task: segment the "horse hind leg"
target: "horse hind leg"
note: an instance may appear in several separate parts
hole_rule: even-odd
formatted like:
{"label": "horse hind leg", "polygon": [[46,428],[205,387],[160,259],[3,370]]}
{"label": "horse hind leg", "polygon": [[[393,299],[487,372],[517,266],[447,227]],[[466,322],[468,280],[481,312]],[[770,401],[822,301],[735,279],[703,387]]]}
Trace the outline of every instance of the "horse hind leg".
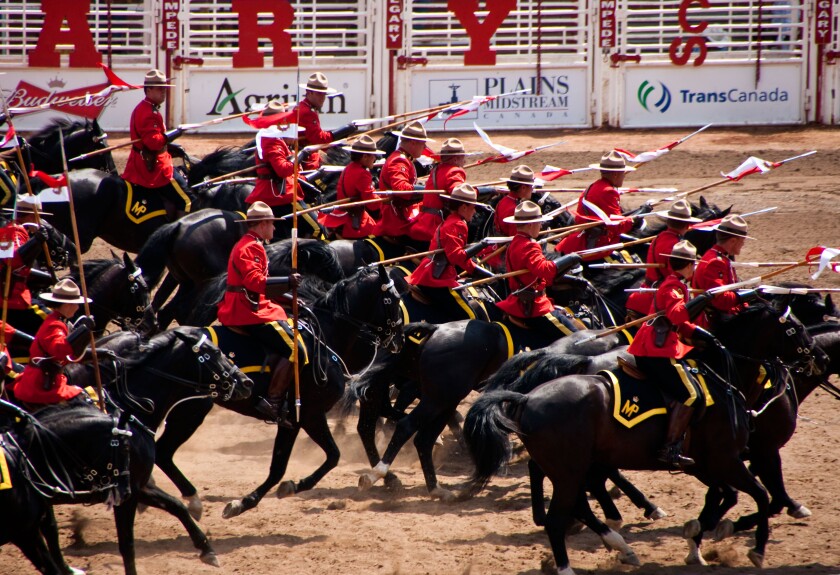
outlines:
{"label": "horse hind leg", "polygon": [[414,442],[420,461],[428,491],[433,498],[438,498],[447,503],[454,502],[457,498],[455,494],[448,489],[441,487],[438,483],[433,457],[435,442],[446,426],[452,415],[453,409],[439,412],[432,418],[423,422],[415,437]]}
{"label": "horse hind leg", "polygon": [[630,500],[636,507],[644,510],[644,517],[653,521],[669,516],[666,512],[649,500],[644,493],[640,490],[632,483],[618,470],[614,469],[609,472],[607,476],[621,492],[627,495]]}
{"label": "horse hind leg", "polygon": [[544,526],[546,521],[546,512],[545,503],[544,484],[545,474],[539,466],[530,458],[528,464],[529,478],[531,497],[532,517],[535,525],[540,526]]}
{"label": "horse hind leg", "polygon": [[[60,546],[58,528],[53,507],[49,504],[41,521],[40,531],[47,546],[51,559],[58,567],[61,573],[68,575],[85,575],[85,571],[69,566],[66,562]],[[39,568],[42,573],[48,572],[44,571]]]}
{"label": "horse hind leg", "polygon": [[325,413],[320,413],[312,417],[304,419],[301,423],[301,427],[307,434],[326,454],[326,461],[310,475],[296,483],[292,480],[282,482],[277,491],[277,497],[282,498],[299,492],[311,490],[328,472],[336,467],[340,459],[340,451],[330,431]]}
{"label": "horse hind leg", "polygon": [[[577,500],[574,511],[575,517],[582,522],[601,538],[606,548],[610,550],[616,550],[620,551],[619,558],[620,563],[636,566],[640,566],[640,560],[633,550],[619,533],[609,525],[602,522],[595,516],[587,500],[585,495],[581,495]],[[603,493],[606,494],[605,488]]]}

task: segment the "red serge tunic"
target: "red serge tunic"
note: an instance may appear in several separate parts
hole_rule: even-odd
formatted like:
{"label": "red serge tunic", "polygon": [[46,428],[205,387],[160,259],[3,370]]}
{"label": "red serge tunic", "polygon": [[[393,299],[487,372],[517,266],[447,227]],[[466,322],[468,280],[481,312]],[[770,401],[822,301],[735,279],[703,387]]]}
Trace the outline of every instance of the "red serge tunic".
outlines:
{"label": "red serge tunic", "polygon": [[[380,180],[380,190],[412,191],[417,178],[412,158],[403,150],[399,148],[389,156],[381,169]],[[390,236],[394,237],[408,234],[412,224],[412,219],[416,216],[418,209],[417,205],[395,196],[390,203],[384,204],[381,210],[382,215],[374,233],[378,236]]]}
{"label": "red serge tunic", "polygon": [[[322,130],[320,124],[319,113],[308,100],[304,99],[299,105],[299,126],[305,129],[304,137],[307,145],[327,144],[333,141],[333,137],[331,132]],[[314,170],[319,168],[321,162],[319,153],[312,153],[302,165],[302,169],[307,170]]]}
{"label": "red serge tunic", "polygon": [[648,313],[664,310],[664,315],[677,330],[669,332],[663,346],[658,348],[655,344],[655,332],[651,321],[644,323],[638,331],[627,351],[635,356],[650,357],[662,357],[679,359],[685,356],[693,348],[681,342],[677,334],[686,338],[690,337],[696,326],[690,322],[689,316],[685,305],[688,300],[688,288],[677,275],[673,273],[664,279],[655,293],[654,304],[650,309]]}
{"label": "red serge tunic", "polygon": [[[552,300],[546,296],[544,291],[548,282],[553,281],[557,273],[556,265],[545,257],[539,244],[524,233],[517,233],[509,245],[506,258],[508,271],[527,269],[528,273],[508,278],[509,287],[512,293],[504,300],[496,304],[499,309],[511,316],[519,318],[540,317],[550,312],[555,308]],[[513,292],[523,288],[532,289],[542,292],[534,301],[530,316],[526,314],[518,297]]]}
{"label": "red serge tunic", "polygon": [[[359,229],[354,229],[351,220],[351,213],[340,206],[336,209],[327,214],[319,216],[319,222],[329,229],[340,228],[338,232],[343,238],[354,239],[363,238],[373,234],[377,223],[367,210],[379,211],[379,205],[375,203],[367,206],[360,206],[350,209],[359,210],[361,214]],[[376,199],[370,171],[357,162],[352,162],[346,166],[337,183],[337,199],[350,198],[354,201],[359,201]]]}
{"label": "red serge tunic", "polygon": [[[169,184],[173,176],[173,167],[171,155],[166,151],[165,124],[157,106],[146,98],[137,105],[132,113],[130,121],[130,136],[132,140],[141,139],[141,142],[132,145],[122,178],[130,183],[147,188],[158,188]],[[156,162],[155,169],[150,172],[140,153],[140,148],[156,154]]]}
{"label": "red serge tunic", "polygon": [[[600,179],[595,182],[580,196],[575,214],[575,224],[587,223],[600,220],[589,208],[584,205],[584,200],[596,206],[604,212],[608,217],[613,216],[622,217],[619,192],[605,179]],[[599,237],[594,247],[598,247],[617,243],[621,234],[630,230],[634,223],[628,219],[615,225],[605,226],[607,232]],[[566,253],[577,252],[586,249],[586,232],[581,232],[563,239],[557,246],[557,250]],[[594,259],[598,259],[604,255],[596,255]]]}
{"label": "red serge tunic", "polygon": [[[14,384],[14,393],[16,398],[27,403],[42,404],[52,404],[67,400],[76,396],[83,391],[79,387],[67,384],[67,377],[62,372],[56,375],[52,387],[48,390],[44,389],[45,372],[31,363],[25,366],[24,371]],[[36,334],[35,339],[30,347],[30,356],[33,360],[46,357],[63,366],[72,361],[68,358],[73,352],[72,347],[67,343],[66,339],[69,332],[68,328],[58,311],[54,311],[48,315]]]}
{"label": "red serge tunic", "polygon": [[517,234],[516,224],[505,223],[503,219],[514,215],[516,206],[519,204],[520,199],[509,194],[502,197],[496,206],[495,219],[495,226],[503,236],[513,236]]}
{"label": "red serge tunic", "polygon": [[[409,235],[414,239],[419,240],[431,241],[436,229],[444,221],[440,214],[443,207],[443,201],[438,194],[424,194],[420,212],[412,224]],[[432,170],[427,180],[426,190],[445,190],[446,194],[451,194],[455,187],[466,181],[466,173],[462,167],[448,164],[437,164]]]}
{"label": "red serge tunic", "polygon": [[[716,244],[705,253],[698,264],[693,279],[693,287],[704,290],[733,283],[739,281],[728,254],[723,248]],[[735,314],[742,310],[744,306],[740,305],[737,295],[734,291],[725,291],[715,295],[709,303],[712,307],[726,314]]]}
{"label": "red serge tunic", "polygon": [[[286,205],[291,203],[293,197],[292,190],[296,189],[299,202],[303,199],[302,194],[297,188],[294,181],[294,164],[288,159],[291,153],[283,138],[270,137],[261,131],[257,138],[259,149],[255,155],[257,179],[254,189],[244,201],[250,205],[260,200],[270,206]],[[282,194],[279,188],[281,179],[285,179],[285,188]]]}
{"label": "red serge tunic", "polygon": [[277,320],[284,320],[288,317],[282,307],[265,297],[265,288],[268,275],[268,259],[261,239],[251,232],[247,232],[237,243],[232,250],[228,265],[227,286],[235,288],[242,287],[258,295],[258,310],[253,310],[246,293],[239,291],[226,291],[224,297],[218,308],[218,320],[224,325],[249,325],[262,324]]}
{"label": "red serge tunic", "polygon": [[0,237],[5,241],[12,241],[14,245],[14,254],[12,258],[2,260],[3,264],[0,268],[4,279],[6,273],[5,266],[10,265],[12,269],[11,282],[8,298],[8,308],[17,310],[28,309],[31,304],[31,293],[25,282],[30,273],[30,268],[24,265],[17,252],[18,248],[30,239],[28,233],[24,227],[12,222],[0,230]]}
{"label": "red serge tunic", "polygon": [[[659,234],[650,245],[647,257],[647,264],[659,264],[663,266],[658,268],[647,268],[644,280],[641,287],[652,287],[656,283],[673,273],[670,267],[670,254],[675,244],[683,238],[671,229],[666,229]],[[628,298],[626,308],[636,311],[642,314],[647,314],[652,304],[654,297],[654,293],[648,292],[632,292]]]}
{"label": "red serge tunic", "polygon": [[433,259],[429,255],[424,259],[415,271],[406,278],[407,283],[420,286],[453,288],[458,285],[457,278],[458,272],[456,267],[471,273],[475,269],[475,265],[465,251],[465,247],[468,235],[468,228],[467,223],[459,214],[451,213],[439,228],[439,235],[437,231],[430,245],[429,250],[443,248],[448,264],[439,278],[433,278]]}

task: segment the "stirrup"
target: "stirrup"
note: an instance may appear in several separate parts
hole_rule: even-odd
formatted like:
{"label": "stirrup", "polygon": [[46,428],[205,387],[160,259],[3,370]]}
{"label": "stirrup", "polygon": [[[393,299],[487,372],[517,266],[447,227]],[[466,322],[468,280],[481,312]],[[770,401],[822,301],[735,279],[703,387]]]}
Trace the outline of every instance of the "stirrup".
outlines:
{"label": "stirrup", "polygon": [[680,468],[696,464],[692,458],[682,455],[681,450],[681,443],[671,445],[667,446],[658,452],[658,459],[659,461],[668,465],[672,468]]}

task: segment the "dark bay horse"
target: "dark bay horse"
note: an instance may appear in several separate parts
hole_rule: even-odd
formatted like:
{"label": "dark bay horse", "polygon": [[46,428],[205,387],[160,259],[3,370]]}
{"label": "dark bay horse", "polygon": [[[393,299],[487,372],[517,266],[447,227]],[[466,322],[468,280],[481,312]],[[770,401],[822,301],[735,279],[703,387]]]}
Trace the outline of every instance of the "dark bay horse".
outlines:
{"label": "dark bay horse", "polygon": [[[303,335],[310,364],[301,366],[301,407],[300,418],[291,430],[278,426],[267,479],[246,497],[229,502],[224,511],[224,517],[230,518],[256,507],[269,490],[283,479],[298,433],[302,429],[326,453],[326,461],[309,476],[297,482],[289,480],[281,482],[277,492],[280,497],[311,489],[338,463],[340,453],[327,424],[326,414],[344,393],[346,379],[349,375],[369,365],[381,347],[397,353],[403,345],[402,314],[393,284],[383,268],[360,270],[355,276],[340,281],[321,297],[314,299],[315,294],[303,294],[311,303],[302,315]],[[158,453],[157,464],[190,501],[194,513],[200,513],[200,505],[195,488],[179,470],[173,460],[174,453],[195,431],[212,407],[212,400],[175,408],[163,434],[157,442]],[[255,379],[255,395],[264,394],[270,376],[262,371],[265,353],[247,337],[229,333],[223,328],[213,327],[224,350],[223,336],[237,348],[236,357]],[[254,401],[243,401],[223,404],[228,408],[247,416],[264,419],[254,407]],[[253,360],[245,359],[246,346],[257,356]]]}
{"label": "dark bay horse", "polygon": [[63,134],[65,153],[70,171],[89,168],[116,175],[116,167],[111,153],[107,152],[81,160],[72,160],[78,156],[108,147],[107,134],[101,128],[96,120],[72,120],[59,118],[54,120],[42,130],[26,138],[24,148],[25,152],[29,157],[29,161],[34,168],[50,175],[59,174],[63,172],[60,132]]}
{"label": "dark bay horse", "polygon": [[[101,336],[109,322],[113,322],[123,329],[137,330],[144,326],[143,333],[154,331],[156,321],[151,305],[151,291],[142,275],[142,271],[126,253],[121,258],[90,260],[84,262],[84,270],[88,297],[93,300],[90,307],[95,323],[95,333]],[[78,285],[79,279],[78,268],[69,275]]]}
{"label": "dark bay horse", "polygon": [[[600,376],[574,375],[551,381],[524,395],[507,391],[484,394],[471,408],[465,423],[465,435],[477,467],[468,492],[475,494],[510,457],[509,433],[516,433],[527,449],[532,459],[552,482],[554,488],[545,527],[551,543],[559,574],[572,574],[565,545],[565,530],[574,515],[581,518],[612,547],[619,547],[627,557],[632,551],[618,534],[596,520],[588,508],[583,489],[588,473],[599,468],[640,469],[664,469],[654,456],[664,433],[664,418],[653,417],[628,430],[612,419],[610,388]],[[748,408],[753,407],[760,391],[755,383],[761,362],[769,360],[808,364],[819,373],[828,361],[802,326],[788,310],[769,305],[757,305],[734,317],[720,334],[721,341],[731,353],[715,348],[702,355],[715,373],[724,373],[730,383],[711,376],[707,380],[715,403],[691,429],[688,451],[697,464],[686,470],[711,487],[729,486],[748,493],[757,503],[759,514],[755,548],[749,552],[750,560],[759,567],[762,563],[769,531],[768,522],[769,501],[766,492],[739,457],[748,440]],[[720,517],[701,517],[701,524],[716,525]],[[745,333],[755,334],[753,338],[744,338]]]}

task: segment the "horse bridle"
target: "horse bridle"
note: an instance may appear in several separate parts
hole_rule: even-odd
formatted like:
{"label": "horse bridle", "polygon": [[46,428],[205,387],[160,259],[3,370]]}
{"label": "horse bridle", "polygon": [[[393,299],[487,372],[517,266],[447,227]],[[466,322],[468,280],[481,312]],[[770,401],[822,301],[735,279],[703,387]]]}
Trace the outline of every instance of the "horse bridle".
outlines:
{"label": "horse bridle", "polygon": [[[336,316],[356,327],[359,331],[359,337],[368,341],[375,347],[389,347],[393,344],[394,340],[401,332],[403,320],[401,310],[399,306],[400,297],[395,287],[394,279],[389,279],[389,281],[379,286],[383,294],[381,301],[386,317],[386,326],[379,325],[359,319],[344,313],[335,313]],[[389,308],[395,301],[399,305],[395,306],[396,313],[396,319],[387,318]]]}
{"label": "horse bridle", "polygon": [[[807,335],[807,328],[798,321],[793,321],[790,326],[785,331],[785,335],[790,338],[795,338],[797,357],[789,366],[792,371],[809,376],[816,376],[821,375],[823,370],[816,365],[816,355],[814,351],[816,347],[816,341],[812,337],[808,347],[803,347],[800,343],[805,335]],[[783,324],[787,323],[791,313],[791,309],[788,305],[786,310],[777,320]]]}

